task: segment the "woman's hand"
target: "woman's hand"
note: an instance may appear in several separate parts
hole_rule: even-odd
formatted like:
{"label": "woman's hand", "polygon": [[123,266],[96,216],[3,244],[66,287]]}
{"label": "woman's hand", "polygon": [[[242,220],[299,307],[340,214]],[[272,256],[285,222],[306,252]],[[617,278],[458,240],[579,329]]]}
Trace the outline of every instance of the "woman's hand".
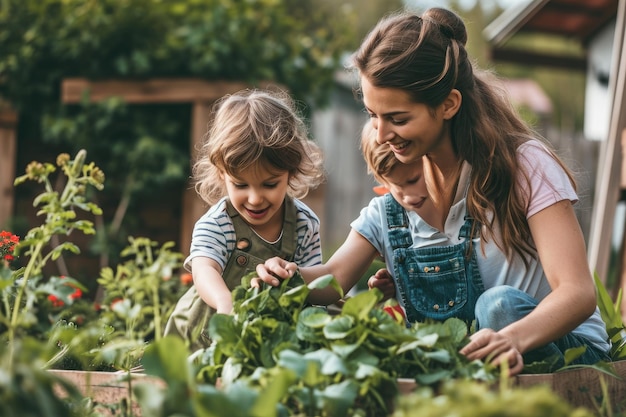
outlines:
{"label": "woman's hand", "polygon": [[251,279],[251,287],[260,288],[261,281],[272,286],[278,286],[280,282],[280,279],[289,279],[297,270],[297,264],[285,260],[279,257],[267,259],[264,264],[260,264],[256,266],[257,278]]}
{"label": "woman's hand", "polygon": [[368,279],[367,284],[369,289],[377,288],[379,290],[383,293],[383,301],[387,300],[395,296],[396,292],[395,284],[391,275],[387,269],[380,269]]}
{"label": "woman's hand", "polygon": [[519,374],[522,370],[524,365],[522,355],[516,347],[511,339],[491,329],[486,328],[478,331],[470,336],[470,342],[459,351],[470,360],[481,359],[493,365],[498,366],[504,362],[508,363],[510,377]]}

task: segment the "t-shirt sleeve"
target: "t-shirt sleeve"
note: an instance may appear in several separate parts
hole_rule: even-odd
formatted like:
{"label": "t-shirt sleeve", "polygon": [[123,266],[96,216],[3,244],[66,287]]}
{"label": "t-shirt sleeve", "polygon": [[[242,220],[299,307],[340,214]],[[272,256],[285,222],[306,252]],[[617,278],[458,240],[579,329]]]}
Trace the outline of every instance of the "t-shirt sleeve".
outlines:
{"label": "t-shirt sleeve", "polygon": [[294,200],[297,210],[296,230],[297,238],[297,244],[294,256],[294,262],[299,265],[305,266],[314,265],[322,263],[322,254],[320,228],[320,221],[316,214],[307,206],[298,200]]}
{"label": "t-shirt sleeve", "polygon": [[235,244],[235,233],[232,221],[225,210],[225,206],[218,203],[197,221],[193,229],[190,253],[184,262],[184,266],[186,270],[191,271],[191,262],[194,257],[208,257],[215,261],[224,269]]}
{"label": "t-shirt sleeve", "polygon": [[569,200],[573,203],[578,202],[578,197],[573,185],[564,169],[561,166],[551,155],[545,146],[538,141],[530,141],[520,146],[518,153],[518,159],[521,165],[526,171],[528,175],[529,183],[524,178],[520,178],[519,185],[527,199],[528,203],[527,218],[552,205],[560,201]]}

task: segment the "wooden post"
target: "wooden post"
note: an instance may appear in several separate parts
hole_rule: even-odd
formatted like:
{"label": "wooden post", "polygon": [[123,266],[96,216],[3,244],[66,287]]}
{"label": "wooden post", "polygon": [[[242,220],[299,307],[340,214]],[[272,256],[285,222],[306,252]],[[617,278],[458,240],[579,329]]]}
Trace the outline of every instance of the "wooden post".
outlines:
{"label": "wooden post", "polygon": [[16,163],[16,130],[18,118],[17,113],[9,109],[0,109],[0,228],[5,227],[13,212],[14,196],[15,165]]}
{"label": "wooden post", "polygon": [[620,0],[618,6],[613,52],[613,62],[609,90],[613,93],[612,106],[608,137],[601,151],[596,182],[594,201],[588,250],[588,258],[592,272],[596,272],[605,283],[608,271],[612,232],[614,227],[614,218],[619,195],[621,162],[621,150],[620,137],[626,125],[626,43],[623,39],[626,34],[626,0]]}
{"label": "wooden post", "polygon": [[[183,200],[184,213],[181,225],[180,238],[179,238],[181,250],[185,255],[188,255],[191,242],[192,233],[194,224],[204,213],[208,207],[206,203],[198,196],[194,188],[194,181],[190,178],[188,185],[184,191]],[[209,103],[198,101],[193,104],[192,113],[191,143],[190,147],[191,163],[193,164],[196,160],[198,152],[202,143],[202,139],[206,132],[212,118],[211,109]]]}

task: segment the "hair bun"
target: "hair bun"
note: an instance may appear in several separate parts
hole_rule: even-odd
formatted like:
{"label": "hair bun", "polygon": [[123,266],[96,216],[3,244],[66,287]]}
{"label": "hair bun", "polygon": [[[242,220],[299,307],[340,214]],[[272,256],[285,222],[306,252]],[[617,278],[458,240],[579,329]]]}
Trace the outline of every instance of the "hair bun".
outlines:
{"label": "hair bun", "polygon": [[423,13],[422,18],[430,21],[438,25],[440,32],[449,39],[458,41],[465,46],[467,41],[467,33],[465,25],[460,16],[450,10],[435,7],[427,10]]}

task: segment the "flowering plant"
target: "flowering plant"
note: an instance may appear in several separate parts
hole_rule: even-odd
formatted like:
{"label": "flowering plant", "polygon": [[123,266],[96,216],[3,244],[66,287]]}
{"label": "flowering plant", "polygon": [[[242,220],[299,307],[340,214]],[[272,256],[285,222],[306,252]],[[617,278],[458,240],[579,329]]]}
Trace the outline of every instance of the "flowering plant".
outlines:
{"label": "flowering plant", "polygon": [[[7,262],[23,254],[27,259],[26,265],[9,273],[3,272],[2,291],[3,304],[0,313],[0,319],[6,328],[6,336],[11,348],[19,332],[26,332],[38,323],[37,316],[38,300],[42,293],[64,303],[72,301],[71,295],[78,289],[82,292],[85,288],[77,281],[67,277],[63,283],[61,279],[44,280],[42,270],[49,260],[57,260],[64,251],[79,253],[79,249],[74,243],[67,241],[55,245],[53,238],[60,235],[67,236],[77,230],[87,234],[95,233],[93,222],[78,218],[77,209],[96,215],[101,215],[100,207],[86,199],[87,186],[103,189],[104,175],[100,169],[92,163],[85,164],[86,152],[81,149],[73,160],[65,153],[58,156],[56,166],[49,163],[32,162],[27,166],[25,175],[18,177],[15,181],[15,186],[30,180],[44,185],[44,191],[34,199],[33,205],[39,208],[38,215],[44,217],[42,224],[30,230],[22,240],[9,232],[3,232],[1,243],[5,269],[9,269]],[[53,188],[50,176],[56,171],[58,166],[68,179],[60,193]]]}
{"label": "flowering plant", "polygon": [[0,256],[5,262],[9,262],[14,260],[14,251],[16,246],[19,242],[19,237],[11,233],[12,232],[2,231],[0,234]]}

